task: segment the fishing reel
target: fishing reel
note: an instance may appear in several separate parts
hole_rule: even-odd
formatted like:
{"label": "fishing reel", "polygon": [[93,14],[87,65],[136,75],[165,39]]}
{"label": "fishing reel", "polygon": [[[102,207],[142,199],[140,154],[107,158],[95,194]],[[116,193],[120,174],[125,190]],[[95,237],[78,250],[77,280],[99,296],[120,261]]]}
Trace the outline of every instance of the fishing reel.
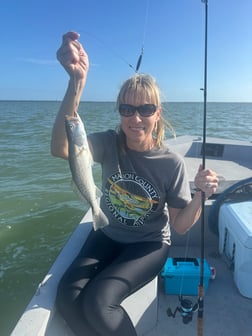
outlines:
{"label": "fishing reel", "polygon": [[198,303],[193,304],[193,303],[190,299],[179,296],[179,299],[180,305],[176,307],[175,311],[173,313],[170,307],[167,310],[167,314],[170,318],[172,316],[174,319],[176,316],[177,312],[179,312],[182,318],[183,323],[186,324],[187,324],[192,321],[193,317],[193,314],[197,311],[198,311],[199,306]]}

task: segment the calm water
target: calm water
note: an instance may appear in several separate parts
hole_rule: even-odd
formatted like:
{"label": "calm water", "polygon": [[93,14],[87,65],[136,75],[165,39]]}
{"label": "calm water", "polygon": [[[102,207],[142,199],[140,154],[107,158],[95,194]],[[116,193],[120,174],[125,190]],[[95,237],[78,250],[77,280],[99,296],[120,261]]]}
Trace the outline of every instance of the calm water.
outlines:
{"label": "calm water", "polygon": [[[0,221],[0,324],[1,336],[9,335],[20,315],[31,298],[35,289],[45,274],[67,239],[78,223],[86,210],[86,206],[82,204],[72,190],[70,180],[70,173],[67,162],[50,156],[50,135],[53,122],[59,107],[59,102],[1,102],[0,104],[1,127],[0,140],[0,150],[1,154],[0,197],[1,210]],[[252,141],[252,103],[208,103],[207,135],[228,138]],[[165,111],[166,118],[170,120],[176,131],[177,135],[187,134],[202,135],[202,123],[203,107],[201,103],[170,103]],[[103,130],[107,128],[115,128],[119,120],[116,112],[114,103],[81,103],[79,112],[81,116],[85,116],[86,128],[88,132]],[[99,186],[99,170],[96,166],[95,177]]]}

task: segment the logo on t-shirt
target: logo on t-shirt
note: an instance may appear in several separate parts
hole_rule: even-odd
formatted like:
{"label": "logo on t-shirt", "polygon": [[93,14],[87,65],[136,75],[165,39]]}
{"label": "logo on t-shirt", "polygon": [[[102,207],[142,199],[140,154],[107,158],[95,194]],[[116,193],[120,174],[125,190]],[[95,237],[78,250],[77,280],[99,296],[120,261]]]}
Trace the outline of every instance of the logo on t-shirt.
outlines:
{"label": "logo on t-shirt", "polygon": [[140,226],[144,225],[144,221],[150,216],[150,214],[156,210],[158,206],[159,196],[157,190],[150,182],[143,178],[138,176],[135,173],[128,172],[124,173],[117,173],[108,178],[105,191],[105,197],[108,208],[114,217],[123,224],[130,226]]}

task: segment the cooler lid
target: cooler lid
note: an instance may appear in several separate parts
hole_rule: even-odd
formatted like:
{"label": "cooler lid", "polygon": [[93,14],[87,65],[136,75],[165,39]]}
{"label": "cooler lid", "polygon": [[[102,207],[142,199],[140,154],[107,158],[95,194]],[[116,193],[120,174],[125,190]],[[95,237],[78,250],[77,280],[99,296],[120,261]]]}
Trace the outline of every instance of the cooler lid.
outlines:
{"label": "cooler lid", "polygon": [[245,201],[247,202],[231,203],[225,204],[226,208],[236,222],[232,225],[231,221],[228,226],[232,226],[232,230],[234,230],[234,233],[237,234],[237,238],[242,242],[244,246],[248,248],[252,248],[252,201]]}
{"label": "cooler lid", "polygon": [[[177,257],[179,258],[173,257],[175,258],[167,258],[166,262],[163,268],[162,276],[186,276],[184,277],[191,276],[199,276],[200,272],[200,258],[183,258]],[[204,259],[204,276],[210,277],[211,272],[208,263],[206,259]]]}

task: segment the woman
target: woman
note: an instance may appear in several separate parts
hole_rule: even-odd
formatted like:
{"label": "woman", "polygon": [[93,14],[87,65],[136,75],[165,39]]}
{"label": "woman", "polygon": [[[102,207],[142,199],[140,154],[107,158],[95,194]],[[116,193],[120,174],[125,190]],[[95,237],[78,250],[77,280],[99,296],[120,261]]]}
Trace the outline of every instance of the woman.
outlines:
{"label": "woman", "polygon": [[[158,87],[151,76],[137,74],[124,83],[118,95],[117,105],[121,119],[120,130],[116,132],[111,130],[89,135],[89,144],[94,160],[102,165],[102,183],[103,195],[101,199],[101,207],[109,220],[109,225],[99,230],[91,232],[79,255],[64,275],[59,286],[57,298],[58,309],[76,335],[107,335],[134,336],[136,332],[130,318],[120,305],[125,298],[153,279],[161,270],[167,258],[170,244],[170,224],[182,235],[198,220],[201,212],[201,191],[196,192],[192,200],[191,197],[183,160],[177,155],[169,150],[162,142],[164,131],[164,122]],[[65,115],[77,113],[78,106],[88,73],[88,56],[79,42],[77,33],[71,32],[63,35],[63,42],[57,54],[58,59],[70,76],[68,88],[55,121],[52,134],[52,155],[68,159],[68,144],[65,131],[64,120]],[[218,184],[217,175],[212,171],[199,168],[195,180],[195,187],[205,192],[206,198],[215,192]]]}

